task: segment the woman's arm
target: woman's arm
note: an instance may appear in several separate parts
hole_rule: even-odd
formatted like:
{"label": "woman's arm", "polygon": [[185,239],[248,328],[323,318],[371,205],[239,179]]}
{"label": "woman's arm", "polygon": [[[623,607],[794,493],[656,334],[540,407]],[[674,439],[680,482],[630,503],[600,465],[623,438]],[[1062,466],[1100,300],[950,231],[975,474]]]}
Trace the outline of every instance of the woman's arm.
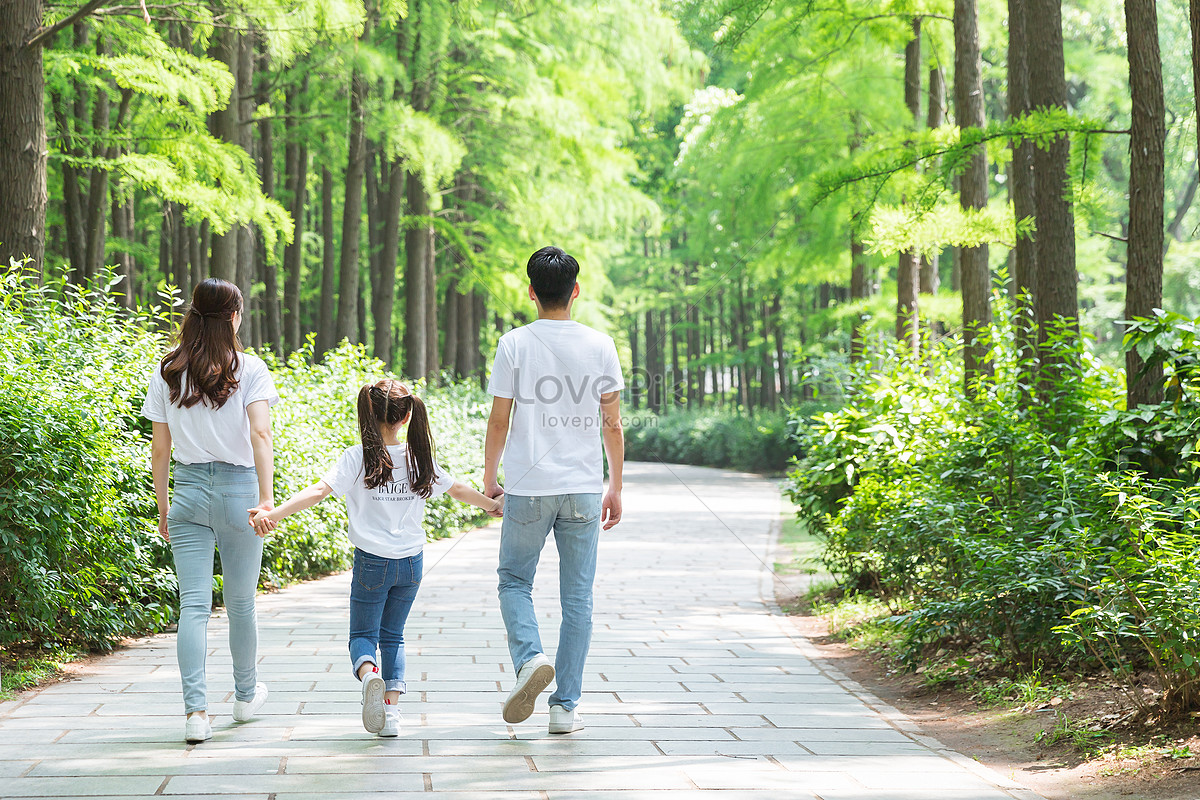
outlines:
{"label": "woman's arm", "polygon": [[486,511],[492,516],[502,516],[503,502],[503,495],[494,499],[486,496],[461,481],[456,481],[446,493],[453,499],[476,506]]}
{"label": "woman's arm", "polygon": [[259,509],[268,510],[274,507],[273,496],[273,447],[269,404],[267,400],[260,400],[247,405],[247,413],[249,418],[251,443],[259,490],[259,503],[251,513]]}
{"label": "woman's arm", "polygon": [[269,510],[265,509],[249,509],[252,516],[251,524],[255,527],[256,532],[261,536],[274,529],[277,524],[285,518],[293,514],[307,509],[317,504],[328,497],[332,492],[332,487],[323,481],[319,481],[294,495],[277,508]]}
{"label": "woman's arm", "polygon": [[158,530],[163,539],[169,542],[167,519],[169,507],[169,494],[168,490],[172,447],[172,439],[167,423],[154,422],[152,428],[152,474],[158,512]]}

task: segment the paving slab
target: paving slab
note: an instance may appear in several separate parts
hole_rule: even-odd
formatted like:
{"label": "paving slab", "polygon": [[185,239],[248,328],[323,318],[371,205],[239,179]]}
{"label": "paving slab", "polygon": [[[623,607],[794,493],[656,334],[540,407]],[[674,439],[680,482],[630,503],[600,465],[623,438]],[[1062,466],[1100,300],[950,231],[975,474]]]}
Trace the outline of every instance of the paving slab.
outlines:
{"label": "paving slab", "polygon": [[[444,800],[493,797],[508,800],[694,800],[721,797],[755,800],[1036,800],[1036,795],[922,735],[917,726],[829,665],[774,604],[769,569],[780,510],[778,486],[757,476],[692,467],[629,464],[626,477],[625,522],[601,538],[594,635],[580,707],[588,728],[568,736],[549,735],[544,701],[525,724],[506,725],[498,713],[514,677],[496,599],[497,525],[429,544],[424,581],[406,631],[409,692],[400,702],[405,723],[398,739],[383,740],[361,730],[358,692],[345,652],[349,575],[339,575],[259,597],[260,674],[272,696],[256,720],[238,725],[231,720],[232,680],[225,617],[218,611],[210,624],[209,689],[215,737],[202,745],[186,746],[173,634],[146,638],[92,664],[77,678],[0,705],[0,798],[103,797],[238,798],[242,800],[364,800],[429,796]],[[557,559],[552,543],[543,554],[535,596],[545,647],[552,656],[557,638]]]}

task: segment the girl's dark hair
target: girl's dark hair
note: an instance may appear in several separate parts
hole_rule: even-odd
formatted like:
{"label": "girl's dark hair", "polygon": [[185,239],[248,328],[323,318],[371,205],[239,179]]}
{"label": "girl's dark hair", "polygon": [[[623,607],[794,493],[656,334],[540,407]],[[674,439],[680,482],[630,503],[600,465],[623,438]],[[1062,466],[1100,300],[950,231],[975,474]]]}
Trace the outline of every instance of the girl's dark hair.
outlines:
{"label": "girl's dark hair", "polygon": [[380,430],[382,424],[393,426],[408,418],[407,445],[407,466],[411,488],[419,497],[428,498],[432,492],[434,477],[435,448],[424,403],[403,382],[386,379],[360,389],[357,402],[358,418],[363,448],[365,488],[375,489],[391,481],[394,466]]}
{"label": "girl's dark hair", "polygon": [[170,402],[181,408],[189,408],[203,402],[215,409],[220,409],[238,386],[237,372],[242,346],[234,329],[233,318],[243,307],[242,295],[236,285],[223,280],[210,278],[199,283],[194,290],[190,307],[184,316],[178,333],[176,346],[160,362],[160,373],[168,386]]}

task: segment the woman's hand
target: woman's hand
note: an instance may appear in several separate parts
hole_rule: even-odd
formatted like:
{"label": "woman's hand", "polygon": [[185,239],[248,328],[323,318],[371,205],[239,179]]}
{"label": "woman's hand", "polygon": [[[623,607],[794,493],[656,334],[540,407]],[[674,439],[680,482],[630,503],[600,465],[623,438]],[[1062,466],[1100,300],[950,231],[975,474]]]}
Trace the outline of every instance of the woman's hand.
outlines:
{"label": "woman's hand", "polygon": [[277,524],[270,516],[270,509],[257,508],[253,509],[249,509],[251,516],[250,523],[258,536],[264,537],[276,528]]}
{"label": "woman's hand", "polygon": [[170,539],[169,536],[168,523],[166,513],[160,512],[158,522],[158,532],[164,541],[169,543]]}

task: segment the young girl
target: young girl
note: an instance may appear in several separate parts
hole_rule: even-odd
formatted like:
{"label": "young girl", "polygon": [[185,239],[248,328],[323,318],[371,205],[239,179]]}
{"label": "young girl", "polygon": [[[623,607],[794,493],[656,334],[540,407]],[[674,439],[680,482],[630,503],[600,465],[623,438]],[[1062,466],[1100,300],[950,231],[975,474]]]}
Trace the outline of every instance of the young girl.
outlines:
{"label": "young girl", "polygon": [[[357,408],[362,444],[346,449],[332,470],[321,480],[297,494],[275,509],[256,512],[253,521],[256,530],[265,533],[287,516],[310,507],[332,494],[346,497],[349,520],[349,539],[355,547],[351,593],[349,650],[354,673],[362,683],[364,728],[371,733],[392,737],[398,736],[401,719],[396,702],[406,690],[403,630],[422,578],[422,553],[425,536],[422,526],[425,500],[443,493],[500,517],[503,501],[489,498],[443,472],[436,462],[425,404],[400,381],[384,380],[359,390]],[[398,441],[399,428],[408,423],[406,445]]]}

